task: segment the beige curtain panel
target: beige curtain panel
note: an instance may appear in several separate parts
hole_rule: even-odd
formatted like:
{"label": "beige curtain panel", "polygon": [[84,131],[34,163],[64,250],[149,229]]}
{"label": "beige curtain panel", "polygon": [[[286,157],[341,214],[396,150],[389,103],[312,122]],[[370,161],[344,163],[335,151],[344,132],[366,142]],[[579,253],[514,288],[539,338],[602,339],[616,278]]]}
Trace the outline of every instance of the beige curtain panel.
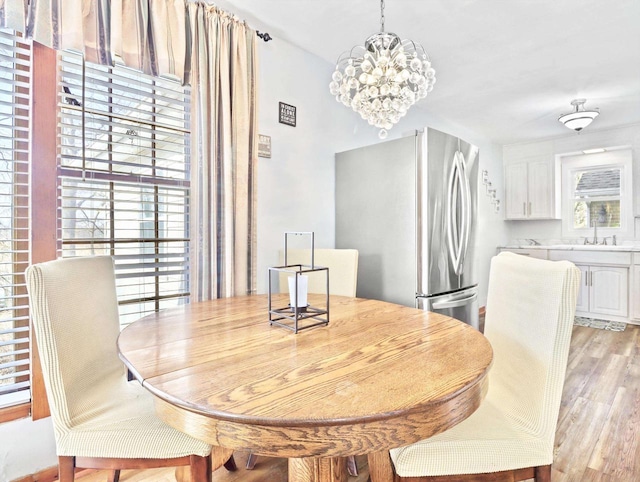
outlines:
{"label": "beige curtain panel", "polygon": [[192,280],[191,293],[194,300],[200,300],[255,293],[255,265],[256,229],[255,212],[257,144],[256,84],[257,70],[255,32],[238,20],[213,6],[200,3],[189,3],[188,10],[192,40],[192,102],[194,114],[192,134],[193,138],[192,161],[192,211],[200,225],[192,225],[192,273],[199,273]]}
{"label": "beige curtain panel", "polygon": [[54,49],[69,49],[82,52],[86,61],[106,65],[112,65],[118,56],[126,65],[155,76],[167,75],[176,77],[184,83],[188,80],[189,50],[185,0],[0,0],[0,26],[25,33],[27,37]]}

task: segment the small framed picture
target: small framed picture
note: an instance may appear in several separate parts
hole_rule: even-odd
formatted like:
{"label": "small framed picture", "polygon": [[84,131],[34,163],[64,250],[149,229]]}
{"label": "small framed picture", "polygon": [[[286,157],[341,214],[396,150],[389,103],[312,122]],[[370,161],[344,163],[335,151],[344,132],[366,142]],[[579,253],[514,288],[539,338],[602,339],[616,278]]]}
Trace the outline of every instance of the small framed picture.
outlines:
{"label": "small framed picture", "polygon": [[279,101],[279,122],[291,126],[296,127],[296,107]]}
{"label": "small framed picture", "polygon": [[265,158],[271,158],[271,137],[266,135],[259,134],[258,151],[258,156]]}

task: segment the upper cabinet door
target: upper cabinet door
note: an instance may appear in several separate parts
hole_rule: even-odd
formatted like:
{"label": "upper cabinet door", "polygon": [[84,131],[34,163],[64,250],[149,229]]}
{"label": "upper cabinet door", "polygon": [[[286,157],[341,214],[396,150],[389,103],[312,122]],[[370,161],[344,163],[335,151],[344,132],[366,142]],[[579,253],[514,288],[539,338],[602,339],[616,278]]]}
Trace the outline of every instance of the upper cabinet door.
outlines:
{"label": "upper cabinet door", "polygon": [[505,219],[527,219],[528,198],[527,193],[527,163],[505,165]]}
{"label": "upper cabinet door", "polygon": [[529,218],[534,219],[548,219],[553,217],[553,207],[554,198],[553,167],[551,162],[544,160],[542,161],[528,162],[528,200],[527,213]]}
{"label": "upper cabinet door", "polygon": [[510,220],[541,219],[560,219],[560,201],[558,193],[560,177],[557,173],[557,168],[555,160],[546,156],[533,158],[519,162],[510,163],[505,165],[505,219]]}

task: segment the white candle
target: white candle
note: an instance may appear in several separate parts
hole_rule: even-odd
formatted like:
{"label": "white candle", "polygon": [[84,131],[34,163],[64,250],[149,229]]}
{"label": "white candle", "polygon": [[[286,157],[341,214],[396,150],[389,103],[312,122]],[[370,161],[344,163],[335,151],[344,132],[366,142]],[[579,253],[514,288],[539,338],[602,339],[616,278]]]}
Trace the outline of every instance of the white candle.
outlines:
{"label": "white candle", "polygon": [[298,275],[297,303],[296,300],[296,276],[289,276],[288,280],[290,299],[290,307],[307,308],[308,276],[304,275]]}

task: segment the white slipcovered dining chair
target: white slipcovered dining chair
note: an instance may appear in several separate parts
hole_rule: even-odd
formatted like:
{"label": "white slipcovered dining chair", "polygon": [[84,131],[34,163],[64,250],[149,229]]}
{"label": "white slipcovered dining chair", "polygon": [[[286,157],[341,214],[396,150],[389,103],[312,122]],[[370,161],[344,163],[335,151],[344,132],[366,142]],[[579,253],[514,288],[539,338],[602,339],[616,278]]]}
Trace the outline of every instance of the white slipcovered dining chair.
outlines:
{"label": "white slipcovered dining chair", "polygon": [[536,481],[550,481],[555,435],[581,273],[572,263],[565,261],[554,262],[530,258],[512,253],[502,253],[492,259],[484,334],[489,339],[494,351],[494,362],[489,374],[488,394],[476,412],[453,428],[428,439],[390,452],[397,481],[443,481],[522,480],[534,477]]}
{"label": "white slipcovered dining chair", "polygon": [[[134,469],[190,465],[192,482],[210,481],[212,467],[211,446],[174,429],[160,421],[155,415],[152,395],[136,381],[127,381],[126,371],[118,356],[116,342],[120,330],[113,261],[109,256],[64,259],[32,265],[26,271],[31,313],[55,434],[56,449],[59,460],[59,481],[74,481],[75,467],[111,469],[111,480],[119,480],[119,469]],[[233,470],[233,459],[229,458],[224,465]]]}
{"label": "white slipcovered dining chair", "polygon": [[[358,251],[354,249],[314,249],[314,261],[315,265],[329,268],[329,283],[331,295],[355,297],[357,286]],[[311,265],[311,251],[307,249],[292,249],[287,251],[287,264]],[[326,293],[326,279],[323,272],[308,273],[308,293]],[[280,277],[281,291],[288,291],[286,279],[287,274],[283,273]],[[284,253],[280,252],[280,263],[284,264]]]}

